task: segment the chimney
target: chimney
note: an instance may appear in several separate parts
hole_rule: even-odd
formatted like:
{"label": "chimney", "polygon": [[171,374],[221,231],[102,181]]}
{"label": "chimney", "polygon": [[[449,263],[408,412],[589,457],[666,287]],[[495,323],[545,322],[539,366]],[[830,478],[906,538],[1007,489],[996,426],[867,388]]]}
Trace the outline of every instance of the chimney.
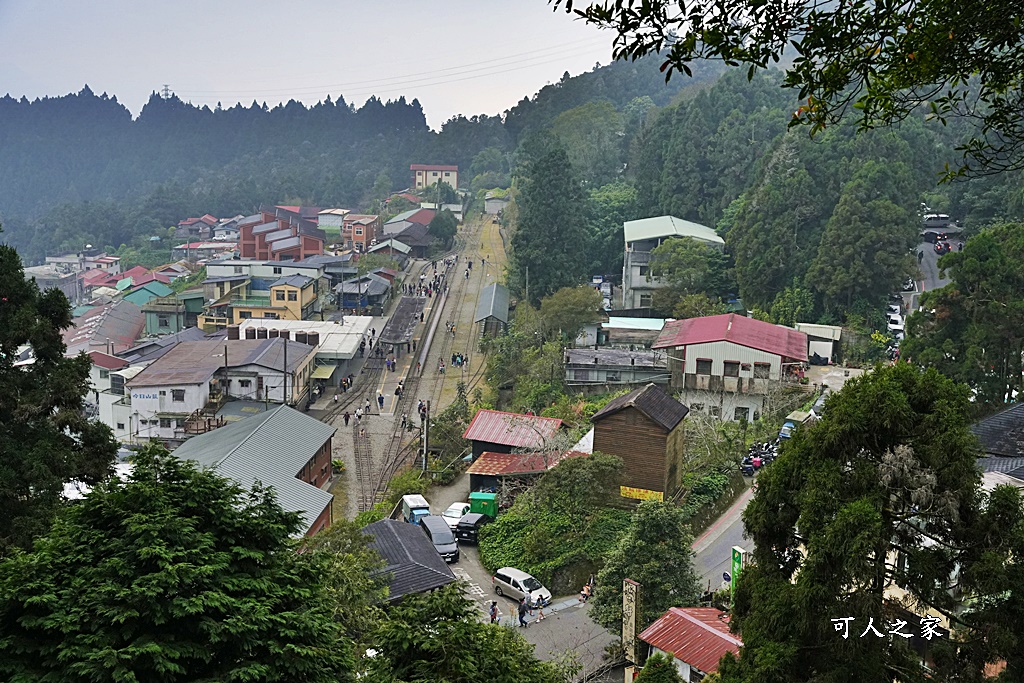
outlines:
{"label": "chimney", "polygon": [[635,366],[635,357],[631,357],[631,366]]}
{"label": "chimney", "polygon": [[594,357],[594,364],[597,365],[598,363],[598,357]]}

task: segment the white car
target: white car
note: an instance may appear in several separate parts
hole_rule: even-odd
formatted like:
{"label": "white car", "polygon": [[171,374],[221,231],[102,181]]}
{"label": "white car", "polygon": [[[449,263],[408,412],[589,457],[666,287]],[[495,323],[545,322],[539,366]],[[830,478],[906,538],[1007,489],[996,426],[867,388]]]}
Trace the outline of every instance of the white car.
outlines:
{"label": "white car", "polygon": [[448,524],[450,528],[454,530],[457,526],[462,517],[469,513],[470,509],[470,504],[465,502],[456,502],[449,506],[442,516]]}

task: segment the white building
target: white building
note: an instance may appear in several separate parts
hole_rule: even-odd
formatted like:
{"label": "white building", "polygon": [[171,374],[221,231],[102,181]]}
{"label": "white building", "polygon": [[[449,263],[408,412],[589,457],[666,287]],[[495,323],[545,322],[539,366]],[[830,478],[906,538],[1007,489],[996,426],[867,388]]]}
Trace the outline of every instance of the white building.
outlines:
{"label": "white building", "polygon": [[355,372],[355,364],[351,362],[358,357],[360,341],[368,338],[373,318],[369,316],[345,316],[343,320],[333,321],[301,321],[262,319],[253,318],[243,321],[238,328],[242,339],[255,339],[287,336],[294,340],[305,343],[315,348],[315,366],[311,378],[330,386],[338,386],[342,377]]}
{"label": "white building", "polygon": [[318,215],[318,225],[320,229],[329,228],[336,228],[340,231],[343,226],[345,216],[351,212],[347,209],[337,208],[322,209]]}
{"label": "white building", "polygon": [[651,307],[654,290],[667,286],[660,279],[650,276],[651,251],[668,239],[675,238],[689,238],[720,250],[724,249],[724,240],[711,228],[671,216],[663,216],[624,222],[624,236],[625,248],[622,287],[622,306],[626,309]]}
{"label": "white building", "polygon": [[807,335],[799,331],[733,313],[667,322],[653,348],[667,352],[671,377],[670,388],[681,392],[681,399],[695,413],[703,412],[728,420],[757,420],[764,406],[765,397],[780,388],[784,382],[797,380],[807,359]]}
{"label": "white building", "polygon": [[188,419],[213,414],[227,397],[275,403],[297,404],[306,399],[309,383],[315,367],[315,347],[278,337],[265,339],[182,342],[127,380],[125,395],[113,406],[111,420],[127,425],[130,440],[171,440],[184,437]]}

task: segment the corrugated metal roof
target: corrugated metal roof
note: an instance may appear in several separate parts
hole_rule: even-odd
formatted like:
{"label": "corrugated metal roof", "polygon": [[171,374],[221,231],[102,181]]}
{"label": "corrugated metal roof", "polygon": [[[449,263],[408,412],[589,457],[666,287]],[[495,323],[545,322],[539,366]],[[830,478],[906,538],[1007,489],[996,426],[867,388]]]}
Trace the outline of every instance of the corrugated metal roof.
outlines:
{"label": "corrugated metal roof", "polygon": [[272,287],[286,285],[300,288],[304,288],[313,282],[313,279],[305,275],[297,274],[285,276],[270,285]]}
{"label": "corrugated metal roof", "polygon": [[508,289],[498,283],[492,283],[481,292],[474,320],[474,324],[490,317],[494,317],[503,323],[507,323],[508,319],[510,294]]}
{"label": "corrugated metal roof", "polygon": [[508,454],[488,451],[481,454],[473,464],[467,469],[467,473],[486,476],[506,476],[542,473],[550,469],[567,457],[583,456],[588,454],[581,451],[573,451],[543,454],[535,453],[514,453]]}
{"label": "corrugated metal roof", "polygon": [[629,243],[637,241],[670,237],[685,237],[716,245],[724,245],[724,241],[712,228],[671,216],[669,215],[624,222],[623,226],[625,243]]}
{"label": "corrugated metal roof", "polygon": [[661,331],[666,323],[666,319],[648,318],[635,318],[627,317],[609,316],[608,322],[601,324],[603,328],[625,329],[655,331]]}
{"label": "corrugated metal roof", "polygon": [[807,335],[794,329],[772,324],[733,313],[686,319],[667,322],[652,348],[667,348],[697,344],[725,341],[800,361],[807,361]]}
{"label": "corrugated metal roof", "polygon": [[[131,386],[191,385],[207,381],[219,370],[247,365],[257,365],[279,372],[284,371],[284,347],[287,340],[280,338],[267,339],[211,340],[181,342],[156,360],[130,382]],[[314,351],[314,347],[294,341],[288,341],[288,370],[292,372],[298,369],[308,355]],[[223,357],[227,347],[227,358]]]}
{"label": "corrugated metal roof", "polygon": [[572,365],[628,367],[667,368],[667,357],[665,353],[651,350],[641,350],[633,351],[622,349],[597,348],[599,349],[565,349],[565,360],[567,365]]}
{"label": "corrugated metal roof", "polygon": [[331,494],[295,477],[324,444],[332,438],[336,429],[287,406],[279,407],[229,424],[213,431],[191,438],[174,451],[175,456],[215,469],[219,475],[232,479],[248,490],[257,481],[275,490],[278,502],[284,510],[301,514],[304,523],[303,534],[309,529],[333,498]]}
{"label": "corrugated metal roof", "polygon": [[123,368],[130,364],[123,359],[98,351],[89,351],[88,353],[94,365],[109,370],[115,370]]}
{"label": "corrugated metal roof", "polygon": [[977,437],[985,454],[1008,457],[1024,456],[1024,403],[1020,403],[978,421],[971,426],[971,430]]}
{"label": "corrugated metal roof", "polygon": [[275,241],[270,244],[271,251],[276,252],[296,247],[301,244],[301,237],[296,236],[285,239],[282,239]]}
{"label": "corrugated metal roof", "polygon": [[681,608],[673,607],[639,635],[640,639],[663,651],[672,653],[674,657],[705,673],[717,672],[718,662],[727,651],[738,655],[743,642],[730,633],[726,614],[714,608]]}
{"label": "corrugated metal roof", "polygon": [[649,383],[644,387],[614,399],[607,404],[590,419],[593,423],[629,407],[634,407],[667,431],[674,429],[685,417],[689,411],[688,407],[673,398],[653,383]]}
{"label": "corrugated metal roof", "polygon": [[275,220],[274,221],[266,222],[258,225],[253,228],[252,233],[255,234],[260,234],[273,231],[279,228],[279,222]]}
{"label": "corrugated metal roof", "polygon": [[140,307],[129,301],[122,300],[92,309],[82,316],[72,321],[72,326],[62,332],[62,336],[67,348],[65,354],[69,356],[76,355],[81,351],[87,351],[94,347],[106,350],[109,343],[115,353],[131,345],[139,335],[145,325],[145,317]]}
{"label": "corrugated metal roof", "polygon": [[511,413],[484,409],[478,412],[462,437],[466,439],[523,448],[534,448],[543,446],[545,440],[555,435],[562,424],[561,420],[557,419]]}
{"label": "corrugated metal roof", "polygon": [[455,581],[455,576],[419,526],[398,520],[385,519],[366,525],[362,531],[373,538],[369,545],[381,555],[387,565],[378,572],[389,577],[389,602],[395,601],[407,595],[431,591]]}

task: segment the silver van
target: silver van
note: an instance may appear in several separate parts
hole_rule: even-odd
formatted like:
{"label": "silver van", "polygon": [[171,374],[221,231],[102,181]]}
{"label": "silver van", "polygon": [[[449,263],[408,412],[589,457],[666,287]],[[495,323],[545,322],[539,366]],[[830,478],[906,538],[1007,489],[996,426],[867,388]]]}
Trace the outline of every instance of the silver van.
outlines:
{"label": "silver van", "polygon": [[419,524],[443,559],[448,563],[457,562],[460,554],[456,539],[447,521],[440,515],[429,515],[421,518]]}
{"label": "silver van", "polygon": [[500,596],[507,596],[520,601],[524,596],[529,595],[529,600],[533,605],[547,604],[551,603],[551,593],[536,579],[526,572],[510,567],[505,567],[498,570],[492,578],[492,582],[496,594]]}

